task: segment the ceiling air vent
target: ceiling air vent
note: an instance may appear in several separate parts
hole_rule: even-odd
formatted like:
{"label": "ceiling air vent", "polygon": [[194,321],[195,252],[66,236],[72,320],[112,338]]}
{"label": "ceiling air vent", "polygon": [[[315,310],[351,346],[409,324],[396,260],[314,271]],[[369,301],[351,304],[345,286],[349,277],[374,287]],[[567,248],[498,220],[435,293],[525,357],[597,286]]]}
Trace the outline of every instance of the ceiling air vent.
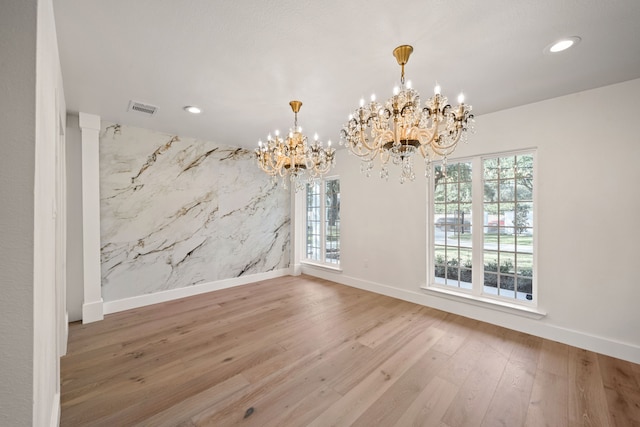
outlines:
{"label": "ceiling air vent", "polygon": [[158,107],[152,105],[146,104],[139,102],[134,101],[130,101],[128,109],[128,111],[133,111],[149,115],[154,115],[156,112]]}

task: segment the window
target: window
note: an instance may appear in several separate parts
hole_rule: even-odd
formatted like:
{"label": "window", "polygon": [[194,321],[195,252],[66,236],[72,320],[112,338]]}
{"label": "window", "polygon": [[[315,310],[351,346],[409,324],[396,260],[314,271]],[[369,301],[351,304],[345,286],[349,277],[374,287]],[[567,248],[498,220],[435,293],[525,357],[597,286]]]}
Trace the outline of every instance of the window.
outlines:
{"label": "window", "polygon": [[306,253],[305,258],[309,261],[338,266],[340,261],[340,183],[338,178],[325,178],[306,185],[306,243],[305,247]]}
{"label": "window", "polygon": [[483,205],[484,231],[483,239],[484,279],[484,292],[490,294],[523,300],[532,300],[533,256],[533,154],[523,154],[485,159],[483,161],[484,201]]}
{"label": "window", "polygon": [[473,258],[471,241],[472,199],[472,162],[462,162],[448,166],[445,171],[441,164],[435,168],[434,179],[434,246],[435,282],[446,285],[468,289],[472,288],[472,262]]}
{"label": "window", "polygon": [[432,235],[431,257],[432,263],[431,284],[436,287],[442,287],[474,296],[486,296],[523,304],[535,304],[534,279],[534,243],[535,234],[533,217],[534,207],[534,152],[525,152],[479,157],[447,165],[435,165],[433,171],[433,190],[431,199]]}

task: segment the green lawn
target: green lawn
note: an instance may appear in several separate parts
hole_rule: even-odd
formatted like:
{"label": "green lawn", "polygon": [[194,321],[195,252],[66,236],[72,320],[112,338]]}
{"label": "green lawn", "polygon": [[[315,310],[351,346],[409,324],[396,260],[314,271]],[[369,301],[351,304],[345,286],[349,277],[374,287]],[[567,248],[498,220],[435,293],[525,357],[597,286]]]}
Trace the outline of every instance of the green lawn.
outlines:
{"label": "green lawn", "polygon": [[[504,235],[492,234],[484,234],[484,243],[498,243],[498,238],[500,239],[500,243],[507,244],[515,244],[516,238],[518,245],[527,245],[531,246],[533,243],[533,237],[531,236],[520,235],[516,236],[503,234]],[[460,233],[460,240],[465,241],[471,241],[471,233]],[[449,233],[450,236],[455,233]]]}
{"label": "green lawn", "polygon": [[[515,244],[516,240],[519,246],[530,246],[534,243],[532,236],[518,236],[508,235],[484,234],[484,243],[498,243],[498,241],[502,244]],[[440,245],[436,245],[435,250],[435,257],[439,256],[443,258],[448,255],[448,258],[459,258],[462,263],[471,259],[471,252],[471,248],[460,248],[459,252],[456,246],[449,246],[448,249],[449,254],[445,253],[445,247]],[[517,255],[517,264],[519,268],[532,268],[533,260],[533,255],[525,254],[521,253]],[[485,264],[489,262],[498,262],[497,252],[491,251],[484,252],[484,260]],[[510,259],[515,266],[516,260],[516,255],[508,252],[502,254],[501,258],[503,262]],[[460,241],[471,241],[471,233],[460,233]],[[449,238],[458,237],[454,233],[450,233]]]}

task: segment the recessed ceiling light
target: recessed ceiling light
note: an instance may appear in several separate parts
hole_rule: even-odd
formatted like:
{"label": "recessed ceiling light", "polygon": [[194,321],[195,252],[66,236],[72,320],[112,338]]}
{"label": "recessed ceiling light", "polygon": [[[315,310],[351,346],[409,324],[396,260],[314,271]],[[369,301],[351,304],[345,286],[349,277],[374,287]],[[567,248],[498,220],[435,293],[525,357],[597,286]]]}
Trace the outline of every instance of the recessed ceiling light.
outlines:
{"label": "recessed ceiling light", "polygon": [[193,114],[200,114],[202,110],[199,108],[195,106],[185,106],[184,109],[186,111]]}
{"label": "recessed ceiling light", "polygon": [[565,50],[570,48],[570,47],[574,46],[581,41],[581,38],[577,36],[571,36],[573,37],[568,37],[557,41],[548,46],[545,50],[546,53],[557,53]]}

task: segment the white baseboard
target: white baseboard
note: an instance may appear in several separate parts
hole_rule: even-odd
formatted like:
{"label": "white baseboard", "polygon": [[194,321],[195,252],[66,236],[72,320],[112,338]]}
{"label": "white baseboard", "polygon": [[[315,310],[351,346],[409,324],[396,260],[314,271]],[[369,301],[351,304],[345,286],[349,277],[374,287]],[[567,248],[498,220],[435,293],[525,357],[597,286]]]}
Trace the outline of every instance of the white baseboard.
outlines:
{"label": "white baseboard", "polygon": [[60,347],[59,352],[60,352],[59,357],[66,355],[67,351],[68,344],[69,326],[69,319],[68,312],[65,312],[64,319],[64,326],[63,337],[61,337]]}
{"label": "white baseboard", "polygon": [[415,292],[405,290],[374,282],[334,273],[329,271],[302,266],[302,273],[361,289],[444,311],[537,336],[635,363],[640,364],[640,346],[622,342],[576,330],[570,329],[533,319],[449,299],[431,294],[427,295],[417,287]]}
{"label": "white baseboard", "polygon": [[61,409],[60,394],[58,391],[54,396],[52,404],[50,420],[49,425],[51,427],[58,427],[60,423]]}
{"label": "white baseboard", "polygon": [[216,281],[180,288],[163,291],[121,299],[120,300],[108,301],[103,304],[104,313],[108,314],[173,300],[183,298],[214,291],[248,284],[263,280],[290,275],[292,269],[286,268],[267,272]]}
{"label": "white baseboard", "polygon": [[98,301],[94,301],[83,304],[82,311],[82,320],[83,324],[89,323],[102,320],[104,317],[103,300],[101,297]]}
{"label": "white baseboard", "polygon": [[300,276],[298,275],[302,274],[302,265],[299,263],[295,264],[292,264],[290,268],[290,275],[293,276]]}

